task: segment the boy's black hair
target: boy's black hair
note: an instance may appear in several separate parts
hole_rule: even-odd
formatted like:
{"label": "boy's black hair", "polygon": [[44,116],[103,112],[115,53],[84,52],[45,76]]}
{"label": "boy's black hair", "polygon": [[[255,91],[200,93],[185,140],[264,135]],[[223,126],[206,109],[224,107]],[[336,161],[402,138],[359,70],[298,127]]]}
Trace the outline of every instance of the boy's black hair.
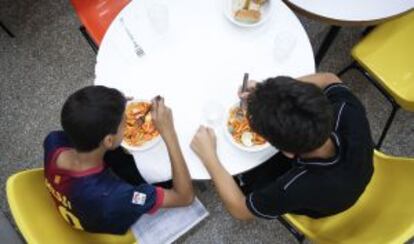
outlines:
{"label": "boy's black hair", "polygon": [[96,149],[104,138],[106,136],[110,134],[116,134],[119,126],[122,120],[126,104],[126,99],[122,93],[115,89],[109,88],[102,86],[88,86],[77,91],[71,95],[69,97],[64,104],[61,113],[61,123],[64,130],[68,135],[76,150],[83,152],[87,152]]}
{"label": "boy's black hair", "polygon": [[258,84],[254,92],[249,95],[247,112],[250,125],[253,130],[261,135],[271,144],[280,150],[296,154],[309,152],[323,145],[330,135],[332,130],[333,116],[333,111],[329,101],[320,88],[313,84],[301,82],[289,77],[280,76],[275,78],[270,78]]}

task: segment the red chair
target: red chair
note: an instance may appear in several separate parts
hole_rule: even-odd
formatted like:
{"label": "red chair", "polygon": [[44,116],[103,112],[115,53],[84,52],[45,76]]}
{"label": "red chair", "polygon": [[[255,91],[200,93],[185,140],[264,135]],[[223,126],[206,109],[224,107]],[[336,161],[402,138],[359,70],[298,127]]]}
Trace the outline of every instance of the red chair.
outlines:
{"label": "red chair", "polygon": [[80,20],[83,25],[79,28],[82,33],[95,52],[97,52],[99,46],[101,42],[106,31],[113,20],[118,14],[131,0],[71,0],[71,3],[80,19]]}

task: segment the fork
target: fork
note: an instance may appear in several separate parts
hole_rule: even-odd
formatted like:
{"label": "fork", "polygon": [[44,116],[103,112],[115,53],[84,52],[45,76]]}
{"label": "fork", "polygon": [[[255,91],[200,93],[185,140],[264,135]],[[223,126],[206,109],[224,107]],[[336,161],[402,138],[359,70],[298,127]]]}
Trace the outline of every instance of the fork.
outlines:
{"label": "fork", "polygon": [[123,18],[120,18],[120,21],[124,29],[127,34],[129,39],[130,39],[133,44],[135,53],[136,53],[138,57],[141,57],[145,55],[145,53],[141,46],[139,46],[131,33],[129,29],[126,25]]}
{"label": "fork", "polygon": [[145,119],[146,117],[151,111],[152,106],[149,106],[148,108],[142,116],[136,120],[138,127],[140,127],[145,123]]}
{"label": "fork", "polygon": [[[240,97],[239,108],[241,108],[237,111],[236,116],[240,118],[244,116],[244,109],[245,101],[241,98]],[[241,90],[241,94],[243,94],[245,91],[247,87],[247,83],[249,78],[249,74],[247,73],[245,73],[243,78],[243,82]]]}
{"label": "fork", "polygon": [[[141,126],[145,123],[145,119],[147,115],[151,112],[152,106],[151,104],[145,112],[144,112],[143,116],[142,116],[135,121],[137,121],[137,125],[140,127]],[[159,101],[161,98],[160,94],[159,96],[158,94],[155,98],[156,101]]]}

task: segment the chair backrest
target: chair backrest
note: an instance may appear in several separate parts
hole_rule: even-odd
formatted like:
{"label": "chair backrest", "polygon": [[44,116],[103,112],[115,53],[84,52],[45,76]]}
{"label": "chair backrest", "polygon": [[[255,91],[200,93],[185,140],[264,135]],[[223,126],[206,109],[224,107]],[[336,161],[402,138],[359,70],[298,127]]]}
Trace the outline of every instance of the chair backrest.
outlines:
{"label": "chair backrest", "polygon": [[85,232],[74,229],[67,223],[63,219],[59,214],[49,193],[46,188],[44,178],[43,169],[39,168],[20,172],[13,175],[7,180],[7,187],[6,185],[8,203],[17,226],[25,239],[28,243],[41,244],[45,244],[88,243],[134,243],[135,239],[130,231],[125,235],[95,234]]}
{"label": "chair backrest", "polygon": [[99,46],[101,42],[106,31],[113,20],[118,14],[131,0],[70,0],[73,6],[82,23],[85,27],[89,34],[98,46]]}
{"label": "chair backrest", "polygon": [[378,81],[381,85],[396,101],[403,109],[414,112],[414,78],[413,74],[414,70],[414,8],[413,10],[397,18],[388,21],[375,28],[361,41],[352,49],[352,56],[374,78]]}
{"label": "chair backrest", "polygon": [[286,220],[309,239],[317,243],[345,243],[349,244],[372,243],[403,243],[414,236],[414,196],[413,192],[414,180],[414,159],[388,156],[375,150],[374,157],[374,173],[372,178],[365,191],[357,202],[349,209],[339,214],[329,217],[318,219],[314,219],[303,216],[288,214],[283,216]]}

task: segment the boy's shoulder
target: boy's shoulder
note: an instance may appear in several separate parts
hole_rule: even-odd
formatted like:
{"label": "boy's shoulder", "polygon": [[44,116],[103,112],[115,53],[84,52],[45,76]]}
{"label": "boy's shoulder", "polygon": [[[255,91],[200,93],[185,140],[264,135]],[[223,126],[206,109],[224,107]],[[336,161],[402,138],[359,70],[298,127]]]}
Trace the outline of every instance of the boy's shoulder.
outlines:
{"label": "boy's shoulder", "polygon": [[63,143],[69,144],[69,139],[67,135],[64,131],[58,130],[54,131],[52,131],[48,133],[44,140],[44,146],[46,146],[50,144],[65,144]]}
{"label": "boy's shoulder", "polygon": [[53,173],[59,171],[56,166],[56,161],[59,155],[66,150],[73,147],[69,140],[68,136],[62,131],[51,131],[45,138],[43,142],[43,148],[44,152],[43,157],[43,162],[46,174]]}
{"label": "boy's shoulder", "polygon": [[51,131],[45,138],[43,142],[43,144],[44,152],[47,154],[59,148],[64,147],[72,147],[72,145],[70,142],[69,138],[65,132],[63,131]]}

